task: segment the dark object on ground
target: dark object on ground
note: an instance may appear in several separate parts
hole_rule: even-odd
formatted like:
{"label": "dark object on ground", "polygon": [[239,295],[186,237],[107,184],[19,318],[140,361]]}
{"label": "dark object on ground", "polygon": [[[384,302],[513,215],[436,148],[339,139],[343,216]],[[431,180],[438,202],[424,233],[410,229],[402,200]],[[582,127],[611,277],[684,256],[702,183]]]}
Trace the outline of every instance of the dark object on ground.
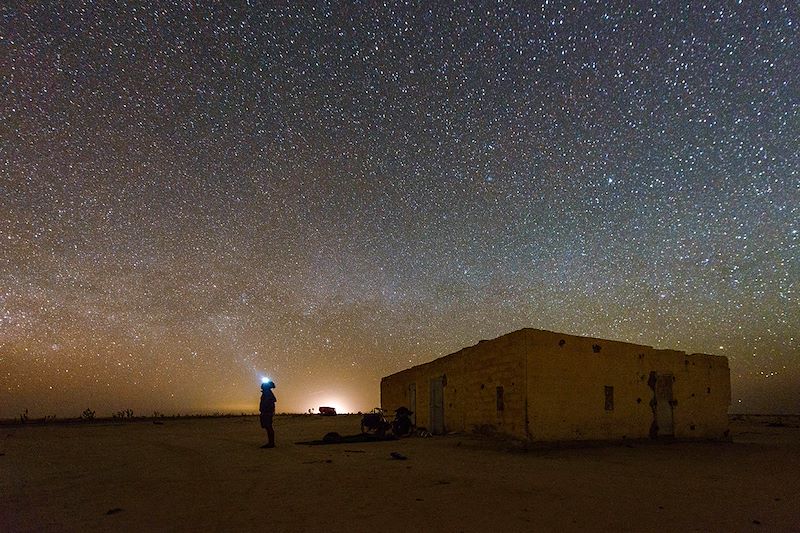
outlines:
{"label": "dark object on ground", "polygon": [[123,511],[123,509],[121,508],[115,508],[108,510],[105,514],[107,515],[111,515],[119,513]]}
{"label": "dark object on ground", "polygon": [[153,424],[158,425],[164,425],[164,422],[159,421],[155,420],[154,419]]}
{"label": "dark object on ground", "polygon": [[408,458],[398,452],[391,452],[390,455],[393,459],[401,460],[405,460]]}
{"label": "dark object on ground", "polygon": [[319,414],[322,416],[335,416],[337,415],[336,411],[334,407],[326,407],[322,406],[320,407],[319,408]]}
{"label": "dark object on ground", "polygon": [[392,424],[392,432],[398,437],[403,437],[411,435],[414,427],[410,418],[410,416],[414,413],[407,408],[402,406],[395,411],[395,418]]}
{"label": "dark object on ground", "polygon": [[404,437],[413,434],[415,428],[410,417],[414,413],[405,407],[399,407],[395,412],[395,418],[390,423],[386,416],[386,410],[376,407],[370,412],[363,415],[361,422],[361,429],[362,433],[383,436],[388,434],[392,434],[397,437]]}
{"label": "dark object on ground", "polygon": [[369,434],[382,437],[390,431],[392,427],[391,423],[387,420],[385,410],[376,407],[369,413],[364,414],[361,421],[361,432],[364,434]]}
{"label": "dark object on ground", "polygon": [[[377,442],[392,440],[396,438],[391,434],[382,436],[371,434],[360,434],[345,436],[340,435],[334,432],[329,433],[321,440],[297,442],[294,444],[305,445],[324,445],[329,444],[352,443]],[[328,437],[332,434],[338,435],[338,439],[335,437]]]}
{"label": "dark object on ground", "polygon": [[326,443],[332,444],[339,443],[341,442],[342,438],[342,436],[337,432],[330,432],[326,434],[325,435],[322,440]]}
{"label": "dark object on ground", "polygon": [[268,443],[263,445],[259,447],[261,448],[264,449],[270,448],[274,448],[275,447],[274,443]]}

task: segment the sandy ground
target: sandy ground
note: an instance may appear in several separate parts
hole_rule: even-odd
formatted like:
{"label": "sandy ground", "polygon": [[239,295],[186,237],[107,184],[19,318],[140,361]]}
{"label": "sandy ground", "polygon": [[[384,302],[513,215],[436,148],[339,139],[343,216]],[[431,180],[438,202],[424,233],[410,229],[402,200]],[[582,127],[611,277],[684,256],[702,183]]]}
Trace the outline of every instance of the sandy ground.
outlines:
{"label": "sandy ground", "polygon": [[[344,435],[358,433],[360,417],[276,417],[277,448],[259,449],[263,436],[256,417],[168,420],[161,425],[146,421],[113,424],[0,427],[0,531],[496,531],[800,531],[800,428],[796,417],[781,427],[769,427],[766,419],[733,420],[734,443],[678,442],[663,444],[634,443],[522,449],[510,443],[466,434],[388,442],[308,446],[293,442],[320,438],[333,429]],[[392,459],[390,452],[400,452],[407,460]]]}

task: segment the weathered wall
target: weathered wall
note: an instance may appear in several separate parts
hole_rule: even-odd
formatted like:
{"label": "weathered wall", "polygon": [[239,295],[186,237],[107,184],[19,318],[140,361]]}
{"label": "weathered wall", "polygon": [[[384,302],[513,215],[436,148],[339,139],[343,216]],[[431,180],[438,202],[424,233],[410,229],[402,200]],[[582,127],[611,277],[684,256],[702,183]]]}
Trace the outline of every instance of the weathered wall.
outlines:
{"label": "weathered wall", "polygon": [[[391,411],[402,405],[414,410],[418,427],[430,427],[431,380],[444,380],[443,393],[444,426],[446,431],[487,429],[533,440],[549,441],[556,440],[644,438],[670,433],[679,438],[726,438],[728,428],[727,411],[730,400],[730,381],[727,359],[719,356],[696,355],[607,340],[579,337],[532,329],[523,329],[476,345],[439,359],[386,377],[381,382],[381,406]],[[663,395],[671,387],[671,395],[655,404],[657,388]],[[411,405],[409,391],[413,383],[417,403]],[[498,387],[502,387],[502,409],[498,408]]]}
{"label": "weathered wall", "polygon": [[675,409],[677,437],[729,438],[729,421],[728,412],[731,400],[730,372],[727,357],[704,354],[684,355],[683,373],[675,373],[683,380],[675,382],[676,396],[679,402]]}
{"label": "weathered wall", "polygon": [[[381,381],[381,405],[392,413],[397,407],[404,405],[415,411],[416,423],[419,427],[431,428],[430,411],[431,380],[444,378],[444,425],[446,431],[460,431],[482,429],[497,431],[521,436],[525,436],[525,366],[526,356],[524,344],[516,343],[514,333],[489,341],[482,341],[478,344],[432,362],[409,369],[385,378]],[[416,388],[416,409],[410,406],[408,392],[412,383]],[[498,387],[502,387],[502,410],[498,409]]]}
{"label": "weathered wall", "polygon": [[[572,336],[534,330],[525,330],[531,350],[527,361],[529,430],[532,440],[619,439],[672,435],[679,438],[726,438],[728,427],[727,411],[730,400],[730,381],[727,359],[719,356],[689,355],[681,352],[606,340]],[[655,386],[659,376],[671,382],[671,403],[664,398],[656,403]],[[613,387],[613,407],[607,410],[605,387]],[[663,420],[660,426],[654,422],[658,409]],[[669,419],[672,423],[672,432],[665,422]]]}

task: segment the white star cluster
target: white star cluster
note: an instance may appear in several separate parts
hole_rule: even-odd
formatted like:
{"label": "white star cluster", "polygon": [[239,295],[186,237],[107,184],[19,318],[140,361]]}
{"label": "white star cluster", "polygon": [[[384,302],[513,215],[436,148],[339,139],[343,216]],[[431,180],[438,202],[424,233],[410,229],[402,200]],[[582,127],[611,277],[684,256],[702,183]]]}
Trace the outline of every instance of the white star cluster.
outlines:
{"label": "white star cluster", "polygon": [[536,6],[495,3],[335,3],[282,7],[203,2],[164,7],[76,1],[61,9],[37,3],[0,7],[2,92],[0,103],[0,418],[28,408],[39,414],[76,415],[88,405],[105,415],[131,406],[140,411],[252,410],[261,371],[278,382],[279,410],[304,411],[334,397],[354,411],[376,405],[379,377],[524,326],[730,356],[735,411],[800,411],[800,313],[798,283],[800,276],[800,71],[797,6],[792,2],[714,6],[665,2],[614,8],[599,2]]}

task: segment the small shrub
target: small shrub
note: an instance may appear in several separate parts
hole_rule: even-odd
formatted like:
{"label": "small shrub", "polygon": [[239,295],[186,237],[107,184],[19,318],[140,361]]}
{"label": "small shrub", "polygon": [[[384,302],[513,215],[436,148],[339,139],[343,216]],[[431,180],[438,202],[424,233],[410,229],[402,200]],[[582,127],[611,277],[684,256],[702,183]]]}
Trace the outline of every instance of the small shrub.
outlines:
{"label": "small shrub", "polygon": [[121,410],[113,414],[112,413],[112,418],[115,419],[132,419],[133,417],[133,412],[131,408],[125,410]]}

